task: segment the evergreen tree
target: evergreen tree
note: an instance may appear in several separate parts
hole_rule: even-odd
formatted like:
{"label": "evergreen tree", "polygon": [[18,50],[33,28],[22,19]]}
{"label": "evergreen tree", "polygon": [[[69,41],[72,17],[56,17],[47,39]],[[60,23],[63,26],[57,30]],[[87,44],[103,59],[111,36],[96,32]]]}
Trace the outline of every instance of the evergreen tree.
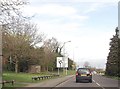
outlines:
{"label": "evergreen tree", "polygon": [[118,57],[119,59],[118,54],[119,54],[118,51],[119,53],[118,48],[119,50],[118,43],[118,39],[119,41],[118,34],[119,32],[117,31],[119,31],[117,27],[116,30],[115,28],[116,34],[112,36],[114,37],[109,40],[111,40],[110,45],[110,50],[109,48],[110,51],[107,58],[106,69],[106,74],[112,76],[118,76],[118,59],[119,61]]}

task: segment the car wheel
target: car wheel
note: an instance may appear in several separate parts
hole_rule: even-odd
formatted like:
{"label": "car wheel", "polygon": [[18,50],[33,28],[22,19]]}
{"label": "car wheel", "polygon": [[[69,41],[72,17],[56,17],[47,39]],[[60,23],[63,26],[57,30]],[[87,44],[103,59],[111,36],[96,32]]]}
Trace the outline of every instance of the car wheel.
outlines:
{"label": "car wheel", "polygon": [[76,83],[78,83],[78,80],[76,78]]}
{"label": "car wheel", "polygon": [[92,83],[92,79],[90,79],[89,82]]}

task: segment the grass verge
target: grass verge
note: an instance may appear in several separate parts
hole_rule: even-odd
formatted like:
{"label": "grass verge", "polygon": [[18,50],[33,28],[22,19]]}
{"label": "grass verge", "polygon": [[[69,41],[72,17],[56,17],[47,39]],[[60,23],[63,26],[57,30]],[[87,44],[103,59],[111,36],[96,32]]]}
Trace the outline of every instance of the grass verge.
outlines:
{"label": "grass verge", "polygon": [[117,79],[115,80],[120,80],[120,77],[115,76],[103,75],[104,76],[108,78]]}
{"label": "grass verge", "polygon": [[[42,72],[38,74],[23,73],[19,73],[9,72],[4,72],[3,75],[3,80],[9,81],[10,80],[14,80],[15,82],[14,86],[12,86],[11,82],[9,85],[9,83],[4,85],[6,86],[3,88],[7,87],[5,88],[10,87],[23,87],[29,84],[37,83],[40,82],[45,81],[50,79],[41,80],[39,81],[40,80],[34,81],[36,80],[32,81],[32,77],[35,76],[43,76],[53,74],[51,73],[57,74],[57,72]],[[68,70],[67,73],[67,75],[71,75],[75,74],[75,71],[73,70]],[[66,76],[66,75],[62,70],[60,73],[60,77]],[[55,76],[54,78],[56,78]]]}

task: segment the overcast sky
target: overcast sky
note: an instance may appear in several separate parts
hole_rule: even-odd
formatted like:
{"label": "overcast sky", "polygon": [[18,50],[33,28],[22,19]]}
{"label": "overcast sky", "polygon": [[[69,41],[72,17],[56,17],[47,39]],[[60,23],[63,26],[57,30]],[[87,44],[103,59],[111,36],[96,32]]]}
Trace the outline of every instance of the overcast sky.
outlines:
{"label": "overcast sky", "polygon": [[72,41],[68,43],[66,43],[65,48],[67,53],[70,58],[74,58],[74,62],[75,60],[81,67],[85,61],[89,62],[91,66],[96,67],[102,68],[106,66],[105,65],[109,50],[109,45],[110,39],[115,33],[115,29],[118,25],[118,0],[102,0],[98,2],[97,1],[99,0],[27,0],[31,3],[29,5],[25,6],[22,10],[26,16],[33,16],[35,17],[31,20],[38,26],[39,30],[39,32],[44,32],[47,36],[48,38],[53,37],[57,38],[57,40],[63,43],[67,41]]}

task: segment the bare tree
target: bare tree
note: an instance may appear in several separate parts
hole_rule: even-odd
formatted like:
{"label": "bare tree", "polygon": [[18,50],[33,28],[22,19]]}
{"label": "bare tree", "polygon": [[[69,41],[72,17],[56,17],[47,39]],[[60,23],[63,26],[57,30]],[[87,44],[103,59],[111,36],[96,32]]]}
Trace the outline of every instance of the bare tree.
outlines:
{"label": "bare tree", "polygon": [[60,44],[57,40],[57,39],[53,37],[50,39],[46,39],[48,40],[44,41],[44,47],[50,48],[48,49],[52,51],[50,52],[58,52],[58,48]]}
{"label": "bare tree", "polygon": [[56,55],[58,52],[59,43],[56,38],[51,37],[53,38],[49,39],[48,38],[45,42],[44,40],[43,48],[44,46],[45,58],[43,61],[46,67],[47,67],[47,71],[48,71],[48,67],[50,64],[51,62],[52,64],[55,59]]}
{"label": "bare tree", "polygon": [[27,0],[1,0],[0,3],[0,24],[6,24],[10,23],[12,17],[15,17],[17,16],[20,17],[18,18],[23,17],[21,11],[20,13],[20,8],[24,6],[24,5],[28,3],[28,2],[25,1]]}
{"label": "bare tree", "polygon": [[18,72],[18,63],[20,58],[24,56],[29,56],[34,53],[31,52],[31,47],[33,47],[37,44],[41,43],[44,37],[43,34],[37,34],[37,29],[36,25],[32,24],[31,23],[24,20],[23,20],[16,18],[17,19],[13,19],[13,25],[9,24],[10,25],[5,25],[3,31],[3,40],[4,40],[3,42],[5,50],[7,50],[6,52],[10,57],[12,54],[14,61],[15,67],[15,71]]}

